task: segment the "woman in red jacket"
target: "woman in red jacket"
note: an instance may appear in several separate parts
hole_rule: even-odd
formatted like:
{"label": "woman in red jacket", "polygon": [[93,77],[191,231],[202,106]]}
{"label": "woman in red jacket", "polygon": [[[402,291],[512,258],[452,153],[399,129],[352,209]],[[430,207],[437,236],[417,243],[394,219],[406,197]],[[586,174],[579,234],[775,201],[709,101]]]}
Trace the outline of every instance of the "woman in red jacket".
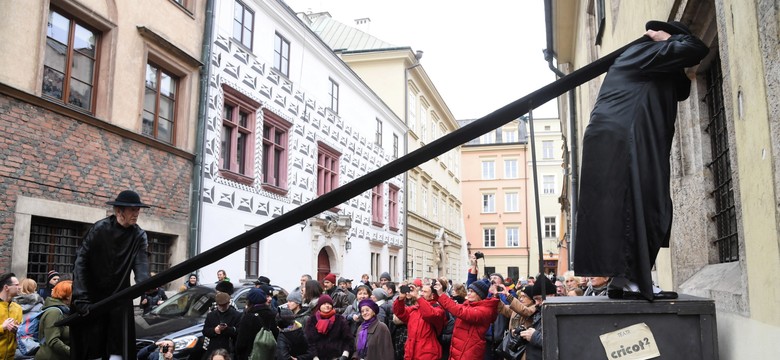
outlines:
{"label": "woman in red jacket", "polygon": [[[498,299],[492,297],[488,298],[490,283],[486,280],[478,280],[469,285],[466,300],[462,305],[455,302],[444,293],[439,296],[438,301],[444,309],[448,311],[456,318],[452,336],[449,360],[480,360],[484,358],[486,342],[485,334],[490,325],[496,320],[497,316]],[[441,284],[436,284],[436,290],[441,292]]]}

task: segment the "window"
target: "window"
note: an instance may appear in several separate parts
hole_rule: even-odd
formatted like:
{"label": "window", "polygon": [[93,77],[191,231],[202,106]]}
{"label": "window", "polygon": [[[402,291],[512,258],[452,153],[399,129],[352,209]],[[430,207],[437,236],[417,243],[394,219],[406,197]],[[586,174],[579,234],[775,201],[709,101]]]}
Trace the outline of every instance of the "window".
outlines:
{"label": "window", "polygon": [[509,266],[507,269],[507,276],[515,281],[518,281],[520,277],[519,276],[519,267]]}
{"label": "window", "polygon": [[428,136],[427,129],[429,125],[428,122],[428,107],[421,104],[420,115],[420,140],[424,142],[428,142]]}
{"label": "window", "polygon": [[416,119],[417,105],[417,95],[413,92],[409,90],[408,97],[408,103],[407,124],[412,132],[417,132],[416,123],[417,123]]}
{"label": "window", "polygon": [[371,279],[378,280],[381,273],[379,266],[380,266],[380,255],[379,253],[371,252]]}
{"label": "window", "polygon": [[596,45],[601,45],[601,41],[604,33],[605,27],[605,16],[606,18],[605,0],[595,0],[594,4],[596,9],[595,10],[595,14],[596,18],[595,18],[597,30],[596,39]]}
{"label": "window", "polygon": [[237,41],[251,50],[253,41],[253,28],[254,14],[252,10],[241,2],[235,0],[234,7],[233,38]]}
{"label": "window", "polygon": [[409,210],[412,211],[416,211],[417,209],[417,190],[416,181],[412,179],[409,179],[408,182],[407,187],[408,185],[407,191],[409,191],[409,202],[407,205]]}
{"label": "window", "polygon": [[509,247],[519,247],[519,228],[517,227],[507,227],[506,230],[506,246]]}
{"label": "window", "polygon": [[277,189],[283,190],[287,189],[288,144],[288,137],[290,124],[264,108],[263,139],[262,168],[262,181],[264,185],[269,185]]}
{"label": "window", "polygon": [[431,202],[432,208],[432,220],[437,222],[439,213],[438,212],[438,207],[439,200],[438,202],[438,197],[434,192],[432,199],[432,204]]}
{"label": "window", "polygon": [[505,160],[504,162],[505,166],[504,171],[504,175],[506,179],[515,179],[519,177],[518,172],[518,160],[514,159],[509,159],[511,160]]}
{"label": "window", "polygon": [[393,185],[389,185],[388,192],[388,217],[389,227],[391,231],[397,231],[399,228],[398,222],[399,212],[399,188]]}
{"label": "window", "polygon": [[482,213],[495,213],[495,194],[482,194],[482,200],[483,204],[482,209]]}
{"label": "window", "polygon": [[516,192],[509,192],[505,194],[505,211],[508,212],[518,212],[519,210],[519,194]]}
{"label": "window", "polygon": [[254,242],[245,248],[245,268],[246,278],[253,279],[259,276],[258,272],[259,264],[259,242]]}
{"label": "window", "polygon": [[383,126],[382,121],[378,118],[376,118],[376,127],[375,140],[375,144],[381,147],[383,143],[382,141],[383,131]]}
{"label": "window", "polygon": [[708,90],[704,99],[709,111],[709,122],[705,130],[709,134],[711,146],[711,162],[707,164],[712,174],[712,188],[709,193],[715,202],[715,211],[711,219],[716,223],[717,235],[715,242],[718,254],[718,259],[720,263],[739,261],[739,244],[731,166],[730,166],[728,137],[726,115],[724,107],[720,58],[716,58],[705,74],[707,80]]}
{"label": "window", "polygon": [[396,159],[398,158],[399,152],[399,138],[397,134],[393,134],[393,158]]}
{"label": "window", "polygon": [[555,194],[555,176],[553,175],[543,175],[543,193],[546,194]]}
{"label": "window", "polygon": [[553,141],[542,141],[542,158],[545,159],[552,159],[554,158],[553,151]]}
{"label": "window", "polygon": [[142,134],[170,144],[173,143],[173,136],[175,120],[176,98],[178,79],[156,65],[151,63],[147,63],[146,70],[144,104],[142,126]]}
{"label": "window", "polygon": [[338,187],[340,153],[322,143],[319,143],[318,152],[318,169],[317,178],[318,184],[317,191],[317,195],[320,196]]}
{"label": "window", "polygon": [[479,144],[485,145],[488,144],[494,144],[495,142],[495,131],[491,130],[491,131],[479,137]]}
{"label": "window", "polygon": [[55,10],[50,10],[48,22],[42,87],[42,94],[51,97],[89,112],[93,111],[94,87],[96,82],[97,56],[100,34],[77,21]]}
{"label": "window", "polygon": [[372,188],[372,221],[373,225],[378,226],[382,226],[384,217],[383,210],[384,203],[383,192],[383,184],[379,184]]}
{"label": "window", "polygon": [[170,250],[175,240],[174,236],[146,231],[148,240],[149,266],[150,273],[159,273],[166,270],[170,267],[171,252]]}
{"label": "window", "polygon": [[509,129],[511,130],[504,129],[502,135],[502,142],[505,143],[513,143],[517,142],[517,131],[514,129]]}
{"label": "window", "polygon": [[398,256],[396,255],[390,255],[389,258],[389,265],[388,263],[389,272],[391,275],[392,276],[398,272],[396,272],[397,268],[397,260]]}
{"label": "window", "polygon": [[483,228],[483,243],[484,247],[494,247],[496,246],[495,239],[495,228]]}
{"label": "window", "polygon": [[247,184],[251,184],[253,180],[253,167],[254,149],[255,109],[259,106],[248,98],[230,89],[225,88],[224,95],[223,117],[221,145],[220,169],[228,171],[221,174],[228,178]]}
{"label": "window", "polygon": [[428,216],[428,200],[427,195],[428,197],[428,192],[427,188],[423,188],[421,193],[422,205],[422,215],[426,217]]}
{"label": "window", "polygon": [[482,161],[482,179],[485,180],[491,180],[495,179],[495,162],[493,161]]}
{"label": "window", "polygon": [[82,239],[91,225],[82,223],[33,216],[31,220],[28,256],[27,277],[36,280],[41,287],[46,286],[47,274],[53,268],[64,274],[73,272],[77,249],[81,245]]}
{"label": "window", "polygon": [[556,218],[554,217],[544,217],[544,237],[547,238],[557,238],[556,225]]}
{"label": "window", "polygon": [[329,78],[330,84],[329,93],[328,93],[330,100],[330,108],[334,113],[338,114],[339,110],[339,84],[335,82],[335,80]]}
{"label": "window", "polygon": [[273,68],[277,70],[286,77],[289,77],[290,46],[290,42],[277,32],[274,38],[274,64]]}

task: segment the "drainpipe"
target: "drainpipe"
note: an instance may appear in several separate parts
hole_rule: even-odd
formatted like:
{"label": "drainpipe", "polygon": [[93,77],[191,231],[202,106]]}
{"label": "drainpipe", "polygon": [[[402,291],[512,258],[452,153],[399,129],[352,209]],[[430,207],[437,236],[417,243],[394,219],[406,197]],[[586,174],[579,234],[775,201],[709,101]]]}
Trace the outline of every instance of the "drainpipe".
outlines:
{"label": "drainpipe", "polygon": [[[403,277],[408,278],[408,244],[409,236],[408,231],[409,209],[408,171],[404,173],[404,196],[405,202],[404,215],[405,219],[404,224],[404,252]],[[409,93],[408,88],[408,72],[412,69],[421,65],[419,60],[422,56],[422,51],[418,51],[415,55],[416,63],[408,67],[405,67],[404,74],[404,115],[403,113],[404,122],[407,126],[407,130],[404,137],[404,154],[408,154],[408,137],[409,135],[408,130],[409,126],[408,121],[409,106],[408,101],[408,97]]]}
{"label": "drainpipe", "polygon": [[199,107],[198,108],[196,138],[195,145],[196,145],[190,201],[190,226],[188,236],[189,241],[188,252],[188,259],[198,254],[200,250],[200,228],[202,221],[201,216],[202,206],[201,197],[203,189],[203,162],[205,135],[206,119],[209,86],[210,70],[211,46],[214,23],[214,0],[207,0],[205,16],[204,33],[201,46],[201,61],[203,65],[200,71]]}
{"label": "drainpipe", "polygon": [[[570,134],[569,138],[571,145],[569,151],[571,171],[570,172],[570,202],[569,235],[567,239],[569,270],[573,270],[573,258],[574,250],[571,243],[576,239],[576,218],[577,212],[579,183],[578,142],[577,114],[576,97],[576,88],[572,88],[568,93],[569,113],[569,124]],[[554,53],[553,49],[552,6],[552,0],[545,0],[545,16],[547,47],[543,51],[545,60],[548,62],[549,69],[553,72],[560,78],[566,75],[553,65]]]}

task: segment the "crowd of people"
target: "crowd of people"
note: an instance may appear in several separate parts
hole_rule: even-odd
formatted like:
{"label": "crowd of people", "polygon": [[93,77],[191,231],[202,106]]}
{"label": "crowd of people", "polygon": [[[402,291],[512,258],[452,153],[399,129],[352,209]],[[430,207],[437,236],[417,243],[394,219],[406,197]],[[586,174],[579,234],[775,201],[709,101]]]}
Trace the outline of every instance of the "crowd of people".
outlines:
{"label": "crowd of people", "polygon": [[275,305],[269,278],[261,276],[247,295],[247,306],[242,315],[231,302],[231,293],[217,291],[216,306],[207,316],[203,333],[209,340],[206,358],[254,359],[252,353],[258,351],[259,332],[267,331],[274,339],[274,347],[261,359],[370,359],[374,360],[417,359],[542,359],[542,333],[541,310],[545,298],[551,296],[604,296],[608,278],[581,278],[567,272],[564,276],[542,275],[514,280],[497,273],[479,275],[476,259],[472,256],[465,283],[453,282],[445,278],[433,279],[411,279],[394,282],[388,272],[381,274],[378,281],[371,281],[366,273],[353,287],[352,280],[330,273],[319,282],[306,273],[300,277],[300,285],[288,294],[285,301]]}

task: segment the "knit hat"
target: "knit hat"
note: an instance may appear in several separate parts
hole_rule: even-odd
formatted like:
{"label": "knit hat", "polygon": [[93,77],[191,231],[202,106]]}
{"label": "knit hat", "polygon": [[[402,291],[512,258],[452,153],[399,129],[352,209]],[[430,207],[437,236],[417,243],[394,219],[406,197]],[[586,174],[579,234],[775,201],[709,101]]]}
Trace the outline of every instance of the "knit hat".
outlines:
{"label": "knit hat", "polygon": [[47,283],[51,281],[53,277],[60,277],[60,275],[56,270],[52,270],[48,272],[47,277]]}
{"label": "knit hat", "polygon": [[219,292],[227,293],[228,294],[232,294],[234,290],[234,285],[229,281],[220,281],[215,285],[215,289]]}
{"label": "knit hat", "polygon": [[332,273],[330,273],[323,279],[323,283],[324,281],[328,281],[335,284],[337,283],[336,280],[336,275]]}
{"label": "knit hat", "polygon": [[521,292],[522,292],[527,296],[532,299],[533,299],[534,293],[533,286],[530,286],[526,285],[521,288]]}
{"label": "knit hat", "polygon": [[547,276],[543,275],[539,275],[536,280],[533,286],[533,291],[535,295],[542,295],[542,284],[544,281],[545,291],[546,295],[556,294],[556,288],[554,284]]}
{"label": "knit hat", "polygon": [[385,300],[387,298],[387,294],[386,293],[383,289],[379,288],[377,288],[372,291],[372,295],[376,298],[376,302],[377,301]]}
{"label": "knit hat", "polygon": [[387,279],[387,281],[392,281],[392,279],[389,273],[390,272],[383,272],[380,276],[380,280],[383,279]]}
{"label": "knit hat", "polygon": [[224,305],[229,303],[230,301],[230,295],[224,292],[217,292],[215,296],[215,301],[217,305]]}
{"label": "knit hat", "polygon": [[415,278],[417,279],[414,279],[413,283],[416,287],[421,288],[422,286],[422,280],[419,278]]}
{"label": "knit hat", "polygon": [[247,300],[249,304],[264,304],[267,302],[266,293],[262,290],[258,288],[255,288],[250,290],[247,296]]}
{"label": "knit hat", "polygon": [[259,276],[257,280],[257,281],[254,282],[255,285],[268,284],[271,282],[269,278],[265,276]]}
{"label": "knit hat", "polygon": [[490,283],[485,279],[481,280],[475,281],[470,284],[468,288],[475,292],[481,299],[486,299],[487,297],[490,286]]}
{"label": "knit hat", "polygon": [[322,294],[318,299],[317,305],[316,308],[318,311],[321,306],[322,305],[327,303],[328,304],[333,305],[333,301],[331,297],[330,296],[326,294]]}
{"label": "knit hat", "polygon": [[504,279],[502,275],[499,273],[493,273],[488,277],[489,279],[493,277],[494,276],[496,276],[500,279],[501,283],[504,283]]}
{"label": "knit hat", "polygon": [[360,302],[358,308],[360,310],[362,310],[362,307],[367,306],[371,308],[374,311],[375,315],[380,313],[379,312],[379,307],[373,300],[369,299],[365,299],[361,301]]}
{"label": "knit hat", "polygon": [[300,291],[293,291],[292,293],[288,294],[287,299],[288,302],[294,302],[298,304],[302,304],[302,295]]}

